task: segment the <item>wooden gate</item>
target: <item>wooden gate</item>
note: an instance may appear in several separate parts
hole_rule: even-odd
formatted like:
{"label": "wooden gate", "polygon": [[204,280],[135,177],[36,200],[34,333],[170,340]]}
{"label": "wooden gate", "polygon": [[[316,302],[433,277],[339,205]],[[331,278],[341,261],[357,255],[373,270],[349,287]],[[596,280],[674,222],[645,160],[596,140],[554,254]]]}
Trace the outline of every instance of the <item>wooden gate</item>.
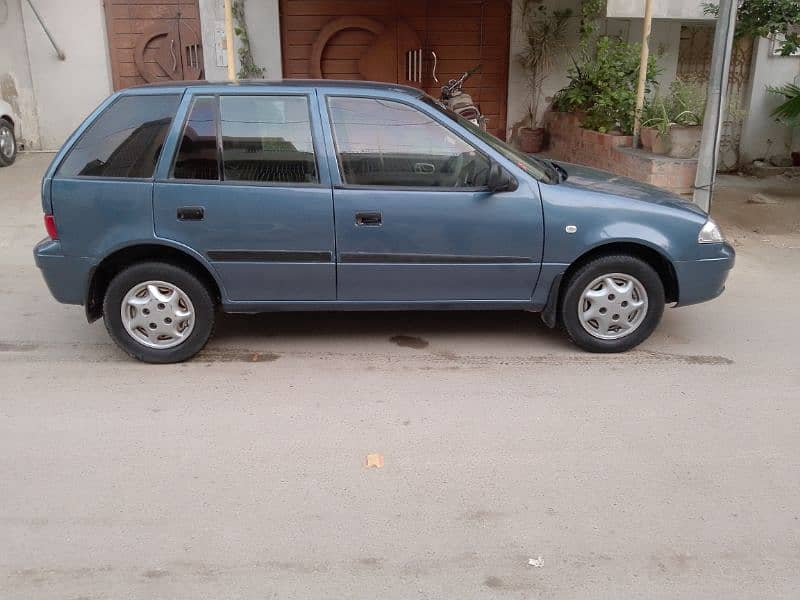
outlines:
{"label": "wooden gate", "polygon": [[144,83],[175,80],[197,80],[203,78],[203,55],[198,0],[159,0],[158,5],[151,0],[105,0],[105,9],[114,88],[116,90]]}
{"label": "wooden gate", "polygon": [[[369,79],[418,86],[437,98],[441,85],[481,63],[483,69],[468,81],[465,90],[470,93],[488,119],[488,130],[501,137],[505,137],[511,7],[511,0],[371,0],[367,2],[352,0],[280,0],[284,77],[291,78]],[[438,57],[437,75],[439,83],[433,80],[433,51]]]}

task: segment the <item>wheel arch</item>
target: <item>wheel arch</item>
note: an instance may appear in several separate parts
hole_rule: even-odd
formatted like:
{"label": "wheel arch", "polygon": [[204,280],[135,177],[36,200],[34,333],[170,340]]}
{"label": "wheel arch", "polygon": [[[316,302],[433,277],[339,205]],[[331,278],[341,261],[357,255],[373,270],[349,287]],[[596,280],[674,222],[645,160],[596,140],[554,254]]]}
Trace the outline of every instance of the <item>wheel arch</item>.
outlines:
{"label": "wheel arch", "polygon": [[572,262],[566,270],[555,278],[542,317],[546,324],[551,327],[555,326],[559,309],[563,300],[565,285],[576,271],[589,262],[600,257],[618,254],[623,254],[633,256],[642,260],[654,269],[664,285],[665,299],[667,303],[678,302],[679,296],[678,278],[674,266],[669,258],[660,251],[645,243],[634,241],[610,241],[591,248],[582,254]]}
{"label": "wheel arch", "polygon": [[141,243],[123,247],[111,252],[99,262],[90,274],[87,289],[85,306],[87,321],[92,322],[103,316],[102,305],[106,290],[114,276],[132,264],[149,261],[165,262],[185,269],[195,275],[206,285],[217,304],[221,302],[222,294],[222,287],[215,273],[197,257],[185,250],[161,243]]}

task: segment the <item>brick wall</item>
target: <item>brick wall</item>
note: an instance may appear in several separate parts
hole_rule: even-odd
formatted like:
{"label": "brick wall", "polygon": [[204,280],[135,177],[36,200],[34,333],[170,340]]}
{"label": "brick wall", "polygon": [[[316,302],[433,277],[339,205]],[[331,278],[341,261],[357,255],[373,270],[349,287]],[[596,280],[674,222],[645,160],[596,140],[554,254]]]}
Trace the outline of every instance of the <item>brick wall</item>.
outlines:
{"label": "brick wall", "polygon": [[655,154],[632,148],[632,136],[606,134],[581,128],[581,114],[573,113],[549,112],[546,117],[546,125],[549,135],[549,145],[548,154],[558,160],[586,165],[653,185],[678,193],[691,193],[696,173],[697,163],[696,159],[677,159]]}

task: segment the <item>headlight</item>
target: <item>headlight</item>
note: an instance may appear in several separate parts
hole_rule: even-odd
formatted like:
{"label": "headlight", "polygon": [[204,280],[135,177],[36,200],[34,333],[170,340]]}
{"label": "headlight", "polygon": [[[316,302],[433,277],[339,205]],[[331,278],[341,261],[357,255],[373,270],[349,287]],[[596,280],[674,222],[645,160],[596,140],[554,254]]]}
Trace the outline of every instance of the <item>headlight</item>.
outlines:
{"label": "headlight", "polygon": [[709,218],[700,231],[698,238],[698,243],[721,243],[725,241],[723,234],[719,226],[712,220]]}

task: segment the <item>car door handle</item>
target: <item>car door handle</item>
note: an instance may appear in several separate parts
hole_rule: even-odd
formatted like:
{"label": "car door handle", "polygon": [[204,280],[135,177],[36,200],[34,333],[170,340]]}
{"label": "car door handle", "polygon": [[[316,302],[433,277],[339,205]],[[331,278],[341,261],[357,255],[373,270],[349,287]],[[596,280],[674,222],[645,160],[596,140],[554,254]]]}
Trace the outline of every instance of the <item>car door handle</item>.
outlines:
{"label": "car door handle", "polygon": [[204,207],[192,206],[187,207],[179,207],[177,210],[177,219],[181,221],[194,220],[204,220]]}
{"label": "car door handle", "polygon": [[356,225],[361,226],[380,226],[382,223],[382,217],[381,213],[377,212],[370,212],[366,213],[356,213]]}

